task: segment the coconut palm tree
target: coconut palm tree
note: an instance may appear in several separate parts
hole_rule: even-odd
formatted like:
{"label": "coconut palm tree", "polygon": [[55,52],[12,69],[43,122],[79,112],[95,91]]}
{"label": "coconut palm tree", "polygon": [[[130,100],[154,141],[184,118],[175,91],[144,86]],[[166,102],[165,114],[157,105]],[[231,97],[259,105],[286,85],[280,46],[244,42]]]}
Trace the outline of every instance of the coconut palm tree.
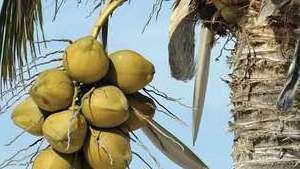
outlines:
{"label": "coconut palm tree", "polygon": [[[233,106],[232,111],[233,121],[229,123],[234,136],[233,158],[235,169],[276,169],[299,168],[299,97],[295,97],[294,105],[288,110],[279,110],[276,105],[277,99],[285,83],[290,81],[292,76],[287,74],[293,58],[296,68],[299,63],[297,62],[298,50],[294,51],[298,35],[293,31],[299,27],[299,0],[284,1],[266,0],[212,0],[208,1],[194,0],[178,0],[174,10],[170,31],[169,54],[170,67],[174,78],[184,81],[193,78],[194,68],[194,29],[196,21],[202,21],[203,31],[200,48],[197,76],[195,84],[194,110],[194,141],[196,137],[202,112],[209,65],[209,58],[212,36],[230,36],[236,41],[231,56],[227,60],[232,71],[229,75],[230,79],[226,81],[231,89],[230,99]],[[294,73],[294,85],[297,81],[298,72],[289,70]]]}
{"label": "coconut palm tree", "polygon": [[[299,7],[296,0],[176,0],[171,21],[170,30],[169,57],[172,76],[177,79],[186,81],[192,78],[195,72],[194,53],[195,27],[200,20],[203,28],[197,76],[195,84],[193,132],[195,142],[202,112],[209,65],[209,54],[215,37],[230,37],[236,42],[231,57],[227,59],[232,71],[229,75],[230,79],[226,81],[231,89],[231,100],[233,107],[232,112],[233,120],[230,125],[235,137],[233,151],[234,167],[238,169],[268,169],[299,168],[299,113],[299,99],[296,95],[293,107],[287,111],[278,110],[275,103],[287,79],[289,67],[293,58],[297,37],[294,31],[298,27],[299,19]],[[38,47],[35,41],[43,38],[43,21],[41,4],[40,0],[16,1],[4,0],[0,15],[0,37],[1,85],[8,86],[15,86],[19,79],[23,79],[22,74],[17,73],[18,66],[26,69],[26,65],[34,59]],[[175,142],[168,141],[164,136],[174,137],[153,120],[144,131],[161,150],[177,163],[185,168],[205,168],[204,164],[185,147],[183,149],[187,150],[187,156],[178,158],[177,153],[181,151],[182,147],[178,145],[179,140]],[[105,17],[94,31],[98,34],[100,25],[105,25]],[[60,10],[61,1],[56,1],[56,13]],[[123,0],[112,0],[121,4]],[[97,6],[101,6],[101,0]],[[116,8],[118,4],[110,9]]]}

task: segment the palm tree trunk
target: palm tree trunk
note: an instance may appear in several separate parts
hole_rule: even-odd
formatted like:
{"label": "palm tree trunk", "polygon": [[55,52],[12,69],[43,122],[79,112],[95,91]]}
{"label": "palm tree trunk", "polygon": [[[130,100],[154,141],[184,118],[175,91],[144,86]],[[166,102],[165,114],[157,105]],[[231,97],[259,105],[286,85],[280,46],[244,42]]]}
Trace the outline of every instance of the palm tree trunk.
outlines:
{"label": "palm tree trunk", "polygon": [[[295,100],[293,110],[285,112],[277,110],[275,104],[278,96],[286,80],[288,69],[292,59],[296,41],[293,31],[296,24],[291,15],[289,15],[281,21],[270,23],[269,17],[275,9],[270,0],[258,0],[251,4],[249,12],[239,23],[239,29],[234,32],[237,38],[237,41],[233,55],[229,60],[232,69],[231,80],[229,84],[231,89],[231,101],[233,105],[233,122],[230,124],[234,134],[234,143],[233,156],[235,169],[285,169],[300,168],[300,98]],[[285,14],[281,14],[277,18],[281,18]],[[292,12],[292,9],[287,12]]]}

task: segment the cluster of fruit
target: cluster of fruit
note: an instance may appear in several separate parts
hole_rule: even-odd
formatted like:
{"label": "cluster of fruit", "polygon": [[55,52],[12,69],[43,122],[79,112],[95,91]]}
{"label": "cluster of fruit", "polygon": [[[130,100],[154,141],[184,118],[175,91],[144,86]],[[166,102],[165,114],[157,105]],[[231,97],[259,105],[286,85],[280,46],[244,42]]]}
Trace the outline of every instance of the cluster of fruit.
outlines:
{"label": "cluster of fruit", "polygon": [[37,136],[43,136],[49,144],[49,147],[41,152],[36,158],[33,164],[33,169],[85,169],[89,168],[100,169],[125,169],[129,164],[131,160],[131,151],[129,135],[129,131],[134,131],[146,125],[147,121],[153,118],[156,107],[152,100],[138,92],[141,89],[151,81],[155,72],[154,67],[151,63],[139,54],[133,51],[127,50],[118,51],[109,55],[105,51],[101,43],[96,40],[92,37],[84,37],[69,45],[66,49],[63,58],[63,69],[50,69],[41,73],[31,87],[29,96],[15,108],[12,114],[12,118],[15,124],[30,133]]}

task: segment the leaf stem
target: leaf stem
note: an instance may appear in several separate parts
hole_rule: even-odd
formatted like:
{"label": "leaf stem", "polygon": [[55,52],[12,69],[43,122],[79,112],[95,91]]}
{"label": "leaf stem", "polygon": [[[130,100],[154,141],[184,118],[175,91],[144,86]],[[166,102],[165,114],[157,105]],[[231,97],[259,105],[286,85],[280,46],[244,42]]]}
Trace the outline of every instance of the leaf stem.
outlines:
{"label": "leaf stem", "polygon": [[98,37],[100,30],[105,23],[109,16],[110,15],[112,14],[115,9],[123,4],[126,0],[112,0],[109,5],[105,7],[101,13],[92,31],[91,35],[96,39]]}

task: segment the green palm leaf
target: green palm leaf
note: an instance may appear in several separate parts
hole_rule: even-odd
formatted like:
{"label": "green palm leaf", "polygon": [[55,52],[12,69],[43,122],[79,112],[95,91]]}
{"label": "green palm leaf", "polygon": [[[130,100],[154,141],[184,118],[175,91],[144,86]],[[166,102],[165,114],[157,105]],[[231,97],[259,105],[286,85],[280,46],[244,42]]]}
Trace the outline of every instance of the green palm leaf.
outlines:
{"label": "green palm leaf", "polygon": [[[6,86],[9,84],[12,85],[17,77],[16,69],[24,66],[28,64],[28,60],[33,59],[36,55],[36,46],[34,42],[37,39],[39,39],[38,32],[39,29],[43,36],[43,24],[42,9],[42,5],[40,0],[4,0],[2,4],[0,15],[0,60],[1,64],[0,75],[0,84]],[[20,78],[22,78],[23,74],[20,74]]]}

